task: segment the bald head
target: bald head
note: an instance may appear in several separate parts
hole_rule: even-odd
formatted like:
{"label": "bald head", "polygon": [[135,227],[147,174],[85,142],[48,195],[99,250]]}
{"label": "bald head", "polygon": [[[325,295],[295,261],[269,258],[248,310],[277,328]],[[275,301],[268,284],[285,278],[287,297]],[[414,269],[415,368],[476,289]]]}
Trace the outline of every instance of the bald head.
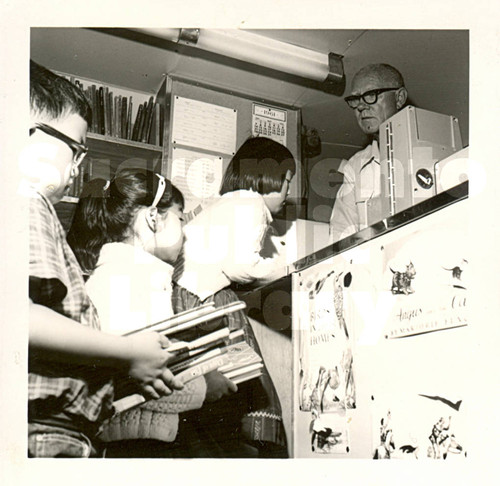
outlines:
{"label": "bald head", "polygon": [[[361,129],[364,133],[378,139],[378,133],[380,125],[403,107],[407,99],[407,93],[401,73],[393,67],[387,64],[371,64],[364,67],[357,72],[353,78],[351,86],[351,96],[357,97],[359,102],[354,108],[356,118]],[[362,95],[374,90],[384,90],[378,92],[374,100],[362,98]]]}
{"label": "bald head", "polygon": [[352,82],[353,86],[357,79],[358,80],[369,77],[377,80],[386,87],[395,87],[399,88],[404,86],[404,79],[400,72],[392,66],[387,64],[370,64],[360,69],[355,75]]}

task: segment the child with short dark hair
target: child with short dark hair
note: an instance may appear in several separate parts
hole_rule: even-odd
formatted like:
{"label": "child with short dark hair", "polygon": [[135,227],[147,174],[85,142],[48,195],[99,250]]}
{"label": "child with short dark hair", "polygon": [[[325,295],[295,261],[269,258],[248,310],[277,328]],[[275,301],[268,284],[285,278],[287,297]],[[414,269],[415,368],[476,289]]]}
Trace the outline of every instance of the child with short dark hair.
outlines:
{"label": "child with short dark hair", "polygon": [[[184,227],[185,239],[183,258],[174,275],[177,284],[174,288],[174,311],[179,312],[212,300],[218,307],[238,299],[229,287],[232,282],[245,283],[255,282],[264,283],[283,276],[286,264],[285,255],[278,253],[273,258],[264,258],[261,254],[265,237],[272,221],[272,214],[278,213],[284,205],[289,189],[289,185],[296,169],[294,158],[286,147],[268,138],[260,137],[248,139],[237,151],[226,170],[221,189],[221,197],[198,214]],[[192,420],[196,425],[191,426],[192,444],[197,440],[210,450],[208,457],[247,457],[253,453],[257,457],[286,457],[286,439],[282,422],[280,403],[266,368],[260,378],[239,385],[239,392],[229,399],[221,400],[220,407],[212,406],[212,418],[194,416]],[[246,341],[260,354],[259,346],[245,313],[240,311],[225,317],[230,330],[243,329]],[[204,429],[204,438],[197,437],[197,430]],[[231,431],[223,435],[222,430]],[[209,332],[210,326],[203,331]]]}
{"label": "child with short dark hair", "polygon": [[277,213],[283,208],[288,194],[290,181],[295,173],[295,162],[291,153],[287,148],[275,141],[264,137],[249,138],[239,149],[230,162],[224,176],[220,191],[221,197],[207,207],[187,224],[185,228],[186,238],[183,253],[184,260],[180,275],[176,277],[177,283],[203,300],[234,282],[243,283],[255,282],[260,283],[271,281],[282,275],[285,264],[284,255],[279,254],[273,258],[265,258],[261,256],[264,239],[272,221],[272,215]]}
{"label": "child with short dark hair", "polygon": [[145,395],[157,398],[183,386],[167,368],[169,340],[155,332],[128,337],[114,336],[100,332],[99,318],[85,290],[81,269],[67,242],[53,205],[61,199],[69,188],[87,151],[85,143],[87,127],[91,119],[91,110],[82,92],[68,81],[31,61],[30,68],[30,138],[20,157],[20,165],[24,175],[22,191],[29,198],[30,242],[29,292],[30,303],[29,322],[28,437],[28,456],[33,457],[86,457],[98,455],[98,442],[94,439],[104,419],[111,415],[114,395],[112,377],[117,374],[128,375]]}

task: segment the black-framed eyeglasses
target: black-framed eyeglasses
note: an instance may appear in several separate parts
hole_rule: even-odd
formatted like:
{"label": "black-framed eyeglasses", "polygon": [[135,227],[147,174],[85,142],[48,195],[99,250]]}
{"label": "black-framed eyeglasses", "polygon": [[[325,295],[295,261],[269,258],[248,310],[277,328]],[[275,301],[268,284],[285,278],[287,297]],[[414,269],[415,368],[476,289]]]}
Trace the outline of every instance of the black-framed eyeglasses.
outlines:
{"label": "black-framed eyeglasses", "polygon": [[85,157],[89,150],[87,146],[76,141],[61,132],[50,126],[46,124],[42,123],[37,123],[34,127],[30,129],[30,137],[36,129],[38,129],[51,136],[60,140],[68,145],[73,152],[74,156],[73,162],[77,168],[81,163]]}
{"label": "black-framed eyeglasses", "polygon": [[369,105],[375,104],[378,100],[378,95],[382,93],[394,90],[400,89],[400,87],[393,87],[389,88],[385,88],[373,89],[365,92],[360,95],[351,95],[344,98],[349,107],[353,109],[357,108],[362,100],[365,103]]}

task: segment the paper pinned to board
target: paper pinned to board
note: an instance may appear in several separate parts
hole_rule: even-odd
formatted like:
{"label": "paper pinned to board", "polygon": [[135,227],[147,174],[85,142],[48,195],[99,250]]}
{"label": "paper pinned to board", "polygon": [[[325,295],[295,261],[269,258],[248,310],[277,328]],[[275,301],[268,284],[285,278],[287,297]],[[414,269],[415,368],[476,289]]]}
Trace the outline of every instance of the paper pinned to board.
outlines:
{"label": "paper pinned to board", "polygon": [[180,144],[195,148],[208,150],[225,154],[234,155],[236,148],[237,110],[235,109],[187,98],[175,96],[174,100],[172,134],[172,144]]}

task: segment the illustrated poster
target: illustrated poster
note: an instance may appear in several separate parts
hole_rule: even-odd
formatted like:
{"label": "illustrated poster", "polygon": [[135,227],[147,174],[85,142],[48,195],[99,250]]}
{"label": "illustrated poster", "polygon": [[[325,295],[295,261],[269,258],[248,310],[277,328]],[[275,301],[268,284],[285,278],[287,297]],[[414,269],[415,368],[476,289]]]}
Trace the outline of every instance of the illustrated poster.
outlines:
{"label": "illustrated poster", "polygon": [[373,459],[445,460],[449,461],[467,458],[467,448],[466,425],[464,417],[464,405],[461,397],[444,394],[423,391],[417,394],[397,394],[378,396],[374,399],[372,410],[372,443]]}
{"label": "illustrated poster", "polygon": [[300,417],[304,428],[309,420],[308,437],[309,444],[304,443],[306,435],[302,434],[300,447],[306,456],[321,454],[345,454],[349,452],[349,435],[347,410],[356,408],[355,382],[353,369],[352,330],[349,321],[349,313],[344,299],[345,289],[350,283],[350,275],[339,269],[334,270],[332,265],[318,265],[316,271],[305,275],[302,281],[301,310],[299,317],[299,394],[298,401],[300,411],[309,414],[308,418]]}
{"label": "illustrated poster", "polygon": [[465,244],[466,238],[465,229],[452,227],[456,224],[452,218],[425,230],[417,230],[397,240],[386,243],[383,247],[383,270],[380,283],[380,291],[387,294],[392,301],[392,307],[385,330],[386,337],[390,339],[464,326],[468,324],[467,307],[467,292],[470,258]]}

